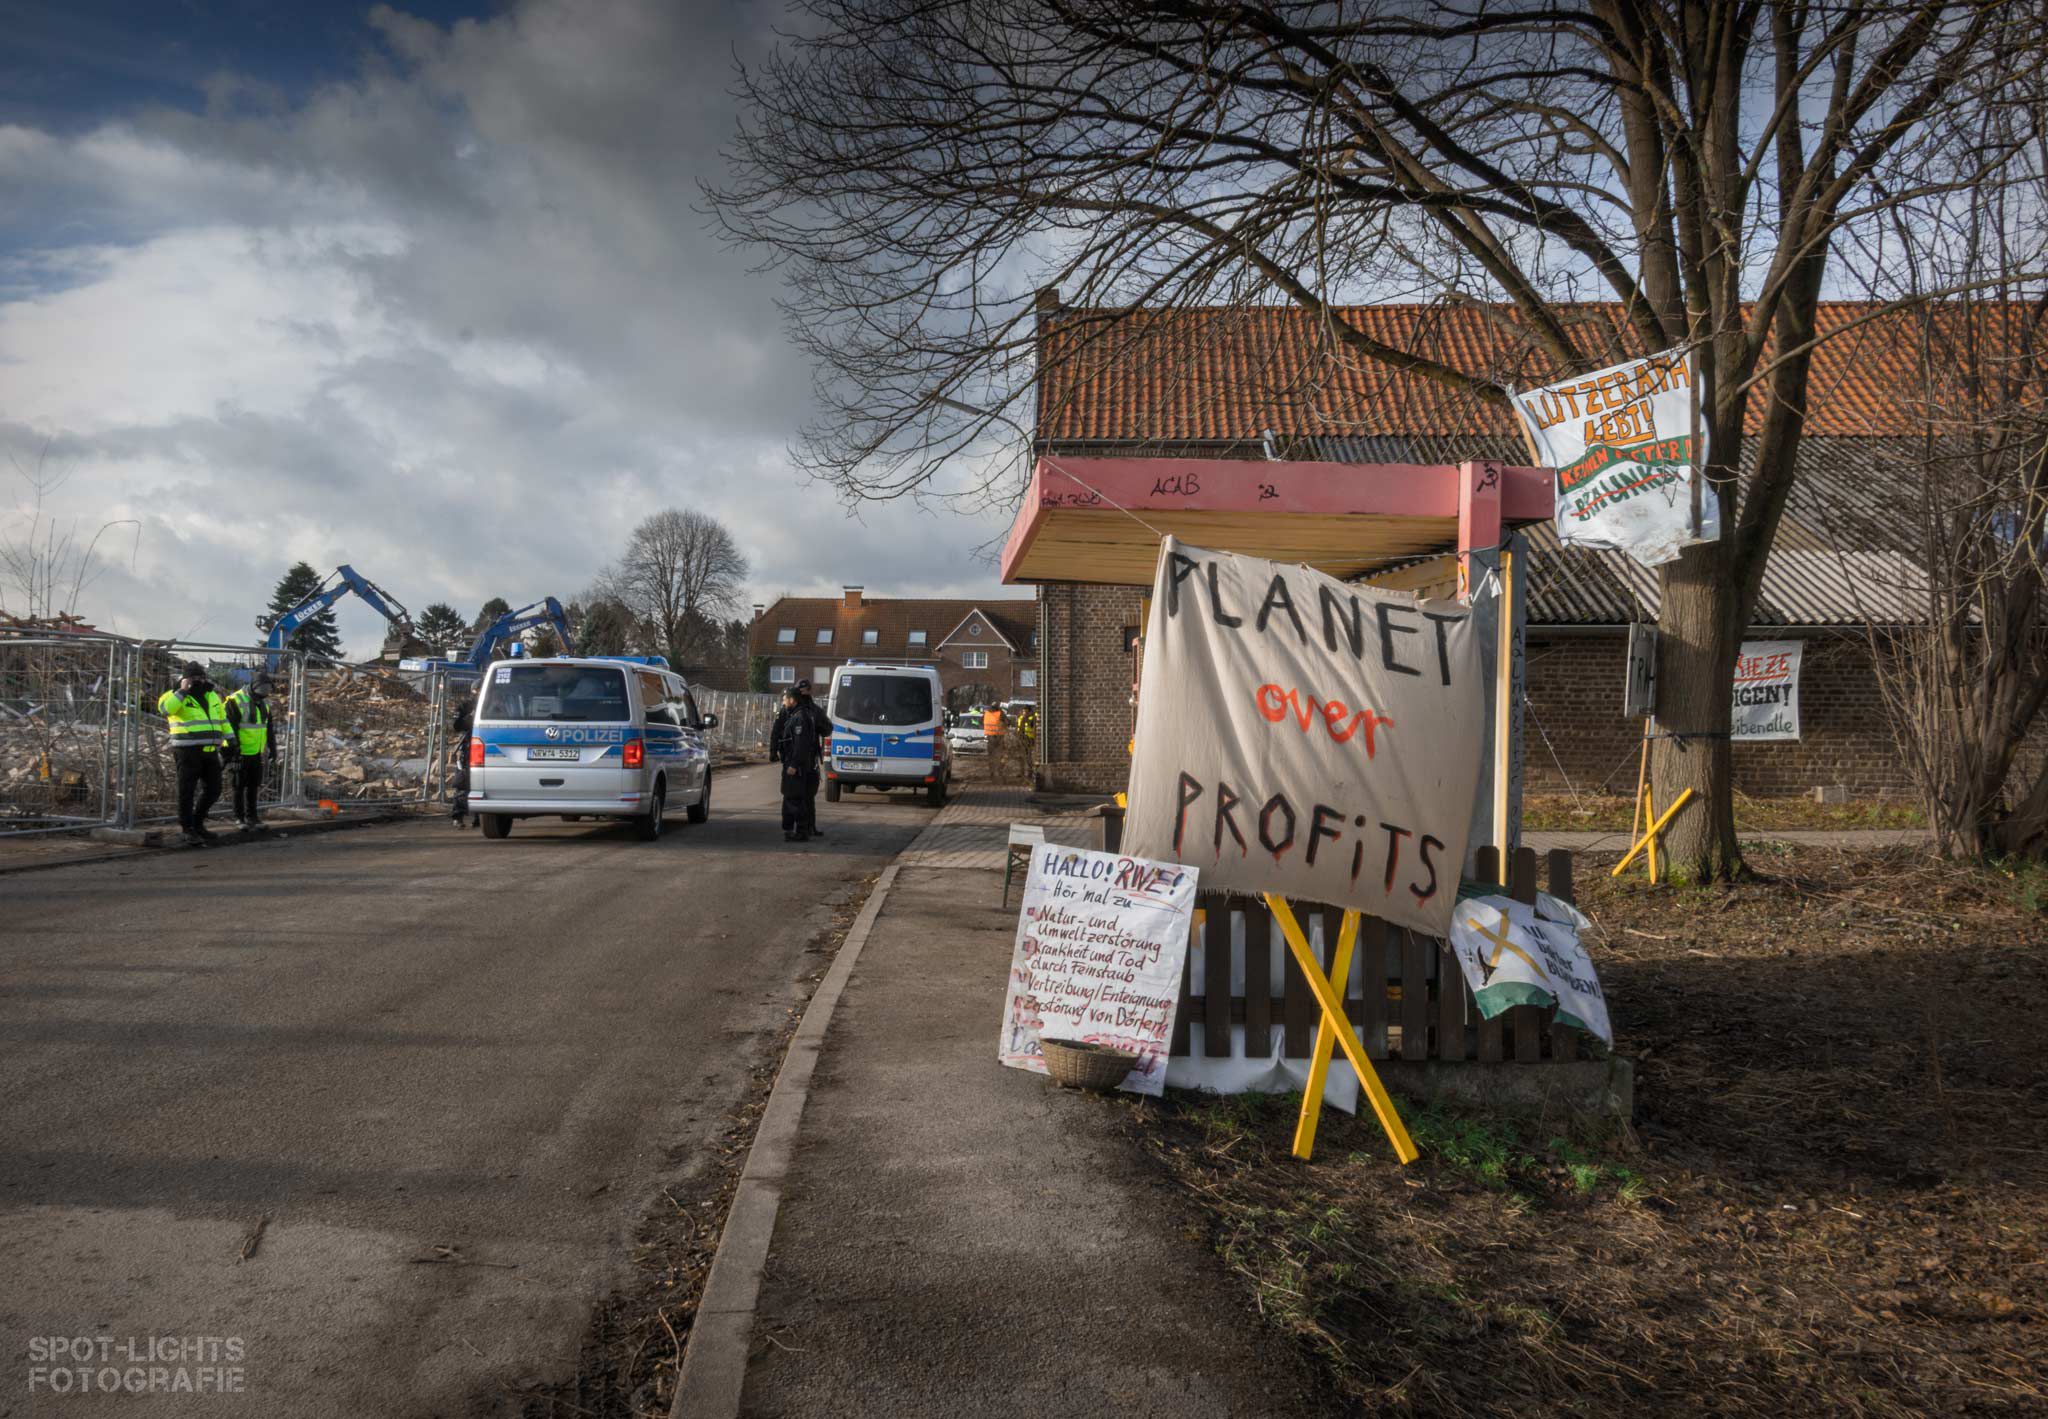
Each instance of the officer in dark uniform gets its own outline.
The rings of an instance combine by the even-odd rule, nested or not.
[[[787,693],[784,710],[778,717],[770,756],[781,766],[782,818],[785,841],[807,841],[815,831],[815,798],[819,785],[823,743],[817,727],[818,719],[799,686]]]

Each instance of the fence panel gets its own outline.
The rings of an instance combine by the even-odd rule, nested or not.
[[[764,750],[781,699],[777,694],[692,689],[700,712],[717,715],[719,723],[707,736],[707,743],[714,753],[751,754]]]
[[[123,646],[114,638],[6,636],[0,636],[0,834],[63,831],[112,823],[120,811],[116,771],[120,756]]]
[[[1483,1020],[1448,944],[1367,917],[1362,922],[1354,967],[1346,988],[1346,1015],[1360,1028],[1368,1058],[1551,1062],[1579,1059],[1582,1043],[1579,1031],[1555,1025],[1555,1010],[1522,1005],[1490,1021]],[[1198,928],[1184,970],[1171,1056],[1191,1055],[1190,1019],[1204,1024],[1204,1056],[1228,1056],[1233,1024],[1246,1025],[1247,1057],[1268,1058],[1272,1031],[1270,913],[1256,900],[1203,892],[1198,899]],[[1291,952],[1282,951],[1282,1055],[1289,1059],[1308,1059],[1319,1014]],[[1328,906],[1296,903],[1296,912],[1325,968],[1333,956],[1341,910]],[[1518,848],[1512,863],[1510,895],[1521,901],[1534,901],[1537,865],[1533,850]],[[1572,855],[1560,850],[1548,856],[1548,888],[1562,900],[1572,901]],[[1482,880],[1496,880],[1494,850],[1482,849],[1477,867]]]
[[[366,804],[428,801],[446,772],[439,763],[448,691],[441,677],[426,673],[313,659],[305,665],[296,721],[303,757],[298,788],[307,799]]]

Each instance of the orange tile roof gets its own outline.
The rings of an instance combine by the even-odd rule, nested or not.
[[[1124,313],[1068,308],[1041,318],[1038,437],[1052,444],[1247,443],[1271,429],[1286,437],[1401,435],[1518,436],[1509,411],[1471,394],[1343,349],[1315,317],[1295,307],[1257,306]],[[1839,437],[1902,437],[1919,432],[1910,405],[1919,386],[1915,339],[1899,337],[1914,314],[1897,312],[1870,319],[1870,304],[1835,302],[1819,308],[1820,331],[1839,333],[1818,346],[1809,383],[1808,434]],[[1542,356],[1512,330],[1506,312],[1471,306],[1388,304],[1342,308],[1337,317],[1387,345],[1521,388],[1549,382]],[[1588,304],[1562,308],[1562,315],[1588,353],[1633,347],[1620,332],[1619,306]],[[1756,390],[1746,420],[1752,433],[1761,427],[1765,396]]]
[[[825,659],[914,657],[929,654],[974,611],[979,609],[1023,657],[1032,657],[1031,638],[1036,629],[1036,598],[946,599],[903,599],[864,597],[859,608],[847,608],[843,597],[780,597],[749,626],[750,654],[793,660]],[[794,643],[779,643],[775,637],[781,628],[794,629]],[[914,630],[926,632],[926,643],[912,648],[908,634]],[[833,631],[833,641],[821,646],[815,639],[820,628]],[[865,645],[861,633],[871,629],[877,632],[877,644]]]

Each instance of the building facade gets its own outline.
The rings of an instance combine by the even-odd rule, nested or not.
[[[808,680],[822,697],[834,670],[852,661],[934,666],[954,708],[991,701],[1037,700],[1039,687],[1039,629],[1034,600],[1011,598],[976,600],[869,598],[862,586],[848,585],[838,597],[784,597],[756,608],[749,636],[750,656],[766,659],[771,691]]]
[[[1344,478],[1346,463],[1526,463],[1527,455],[1504,410],[1368,361],[1335,359],[1313,319],[1288,309],[1181,311],[1122,318],[1138,328],[1104,339],[1102,312],[1068,310],[1042,298],[1036,452],[1041,456],[1328,461],[1332,478]],[[1910,378],[1880,341],[1844,341],[1822,346],[1813,383],[1834,401],[1810,415],[1793,496],[1779,527],[1749,637],[1804,640],[1800,741],[1735,746],[1736,788],[1759,797],[1841,785],[1858,797],[1904,796],[1912,788],[1871,654],[1871,631],[1912,619],[1915,578],[1910,549],[1896,544],[1888,509],[1904,499],[1912,435],[1883,391]],[[1524,764],[1526,792],[1632,792],[1643,722],[1622,712],[1628,625],[1657,619],[1659,578],[1621,554],[1564,549],[1547,523],[1521,533],[1528,603]],[[1141,590],[1127,586],[1064,584],[1039,587],[1039,622],[1045,675],[1038,774],[1046,787],[1111,793],[1127,783]],[[1374,306],[1338,312],[1396,349],[1487,340],[1487,321],[1434,307]],[[1822,325],[1855,320],[1861,308],[1824,308]]]

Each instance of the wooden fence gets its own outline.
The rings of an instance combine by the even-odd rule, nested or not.
[[[1581,1053],[1580,1031],[1554,1024],[1555,1010],[1520,1005],[1491,1020],[1482,1018],[1454,955],[1444,942],[1366,916],[1361,922],[1355,965],[1346,992],[1346,1013],[1360,1031],[1368,1058],[1383,1059],[1540,1063],[1577,1060]],[[1196,980],[1193,949],[1184,970],[1171,1056],[1190,1056],[1191,1023],[1204,1025],[1204,1056],[1224,1058],[1232,1054],[1232,1026],[1244,1026],[1246,1059],[1270,1058],[1274,1030],[1284,1034],[1284,1057],[1310,1058],[1318,1016],[1316,1001],[1262,900],[1204,892],[1198,899],[1197,941],[1202,945],[1202,979]],[[1296,913],[1323,968],[1328,969],[1343,911],[1336,907],[1296,904]],[[1534,902],[1538,886],[1535,851],[1525,848],[1512,854],[1507,895],[1520,902]],[[1547,891],[1564,901],[1573,901],[1571,853],[1559,849],[1547,855]],[[1476,865],[1480,880],[1498,880],[1498,849],[1481,848]],[[1283,986],[1276,997],[1271,985],[1275,958],[1283,964]],[[1242,950],[1235,945],[1234,917],[1242,919]],[[1233,994],[1233,980],[1245,982],[1245,994]],[[1319,941],[1310,922],[1320,919]]]

